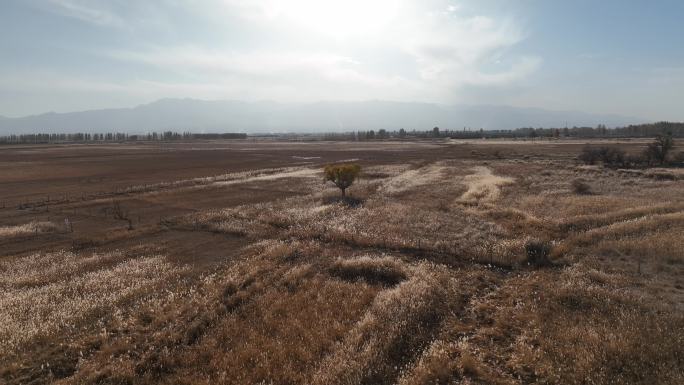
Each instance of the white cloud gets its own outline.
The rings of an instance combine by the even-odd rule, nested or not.
[[[458,101],[467,87],[509,87],[533,75],[542,62],[538,56],[513,54],[513,48],[525,38],[522,28],[514,20],[502,20],[486,15],[465,15],[460,4],[442,0],[289,0],[161,0],[152,4],[117,0],[48,0],[47,5],[51,11],[103,27],[126,28],[135,33],[137,39],[125,48],[104,48],[99,53],[123,63],[143,64],[148,67],[141,79],[85,81],[81,84],[75,76],[70,79],[74,87],[113,87],[115,93],[127,88],[137,94],[144,93],[141,87],[151,87],[150,95],[165,90],[176,93],[186,90],[189,94],[177,96],[299,100],[336,99],[368,99],[417,100],[448,103]],[[164,30],[182,31],[193,26],[168,24],[188,22],[189,14],[210,34],[170,46],[149,35],[150,25],[163,25]],[[168,17],[171,13],[186,9],[188,17]]]
[[[360,98],[378,97],[446,102],[454,101],[463,86],[506,86],[522,80],[534,73],[541,63],[541,59],[533,55],[512,55],[509,51],[525,37],[516,22],[479,15],[462,16],[458,5],[440,1],[400,1],[380,0],[373,2],[350,0],[343,2],[327,0],[294,0],[287,2],[272,0],[211,0],[194,7],[197,12],[205,12],[208,18],[232,17],[244,22],[245,28],[241,32],[246,37],[256,34],[261,38],[258,45],[235,48],[231,37],[217,45],[202,44],[171,47],[158,45],[142,50],[107,52],[119,60],[140,62],[202,82],[213,81],[231,87],[250,82],[250,94],[259,94],[261,98],[273,100],[272,89],[287,89],[296,92],[293,98],[303,99],[337,95]],[[401,62],[372,66],[368,61],[382,61],[381,55],[403,58]],[[377,52],[376,57],[369,57],[367,52]],[[395,68],[412,69],[412,71],[399,71]]]
[[[93,24],[107,26],[122,27],[126,25],[126,21],[106,6],[106,2],[96,1],[68,0],[49,0],[44,3],[40,2],[35,4],[38,6],[53,12],[69,17]]]

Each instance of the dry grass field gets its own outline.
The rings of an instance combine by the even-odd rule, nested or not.
[[[345,143],[315,142],[219,141],[157,145],[108,145],[4,147],[0,157],[0,383],[15,384],[667,384],[684,384],[684,173],[679,169],[623,170],[581,165],[575,159],[585,141],[461,141]],[[323,181],[323,165],[350,160],[363,166],[361,179],[347,191],[355,200],[338,200],[339,190]],[[644,141],[610,142],[632,154],[642,150]],[[548,250],[549,260],[531,264],[530,252]]]

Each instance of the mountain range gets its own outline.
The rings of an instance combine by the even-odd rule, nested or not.
[[[233,132],[259,133],[272,132],[311,132],[348,131],[378,129],[397,130],[401,128],[408,130],[427,130],[437,126],[444,129],[512,129],[522,127],[594,126],[604,124],[610,127],[644,123],[644,119],[605,114],[594,114],[575,111],[553,111],[535,108],[479,105],[447,105],[424,103],[377,101],[296,103],[225,101],[210,101],[191,99],[164,99],[131,108],[106,109],[64,113],[48,113],[17,118],[0,117],[0,135],[36,133],[112,132],[143,133],[152,131]]]

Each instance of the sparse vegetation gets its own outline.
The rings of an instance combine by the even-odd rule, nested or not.
[[[684,236],[684,180],[677,168],[627,169],[571,164],[581,145],[549,154],[523,143],[501,158],[485,146],[475,155],[452,146],[435,156],[438,146],[404,153],[397,151],[377,162],[361,161],[366,178],[353,178],[353,195],[364,202],[353,209],[337,196],[338,184],[321,184],[320,165],[223,171],[216,176],[190,176],[167,181],[143,181],[109,195],[50,200],[51,210],[3,208],[0,242],[4,254],[0,262],[0,382],[10,384],[260,384],[605,384],[682,384],[684,348]],[[64,217],[76,223],[74,233],[62,231]],[[120,221],[137,217],[134,231],[123,228]],[[642,152],[644,142],[627,148],[626,154]],[[164,204],[165,211],[150,211]],[[338,159],[352,159],[346,152]]]

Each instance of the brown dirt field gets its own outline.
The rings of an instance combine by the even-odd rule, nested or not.
[[[450,159],[488,159],[495,154],[503,158],[573,158],[584,145],[586,141],[501,141],[497,140],[345,143],[333,142],[284,142],[263,141],[216,141],[183,143],[137,144],[31,145],[0,146],[0,226],[8,226],[42,220],[63,224],[68,217],[74,229],[74,235],[65,231],[19,240],[0,240],[0,255],[12,255],[38,249],[60,249],[93,238],[105,238],[105,234],[128,227],[127,222],[113,218],[107,211],[116,201],[129,213],[134,227],[155,225],[167,218],[214,207],[226,207],[283,198],[298,194],[296,184],[288,188],[277,182],[262,182],[255,184],[193,190],[174,190],[154,195],[122,194],[129,187],[212,176],[258,169],[301,166],[318,167],[324,164],[353,159],[365,166],[381,164],[399,164]],[[631,140],[624,142],[608,141],[634,150],[643,147],[643,141]]]
[[[469,159],[487,157],[498,151],[502,157],[574,157],[587,141],[502,141],[477,141],[374,142],[370,143],[234,141],[144,144],[0,146],[0,201],[9,207],[28,202],[65,199],[77,199],[94,194],[115,192],[133,185],[148,184],[264,168],[306,165],[317,165],[357,158],[361,164],[404,163],[414,160]],[[644,141],[632,140],[620,142],[608,141],[604,143],[618,145],[635,152],[644,147]],[[592,141],[592,145],[605,144]]]

